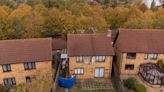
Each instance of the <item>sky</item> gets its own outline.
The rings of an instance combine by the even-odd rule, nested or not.
[[[143,0],[143,1],[150,9],[151,4],[153,0]],[[157,6],[160,5],[160,0],[155,0]]]

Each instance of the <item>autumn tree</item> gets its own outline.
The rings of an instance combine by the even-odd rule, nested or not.
[[[44,19],[41,15],[36,13],[37,12],[33,12],[33,9],[29,6],[25,4],[21,4],[20,6],[11,13],[9,17],[11,27],[10,25],[10,28],[8,32],[9,32],[9,38],[11,35],[12,39],[15,38],[33,38],[40,37],[40,33],[43,25],[44,23]]]
[[[115,9],[109,7],[109,8],[106,9],[104,14],[105,18],[108,23],[109,26],[110,24],[110,28],[113,28],[111,29],[116,28],[122,27],[125,22],[126,22],[128,18],[129,10],[128,8],[120,7],[113,8]]]
[[[159,9],[156,13],[156,18],[154,22],[154,28],[163,29],[164,29],[164,8]]]
[[[43,74],[40,73],[36,74],[37,75],[32,77],[31,75],[32,79],[30,83],[23,83],[16,86],[12,88],[11,88],[9,92],[50,92],[52,87],[53,82],[52,77],[52,75],[48,72]]]
[[[5,7],[0,6],[0,39],[7,39],[6,36],[7,31],[8,27],[8,22],[7,18],[8,16],[8,12],[3,8]]]
[[[151,9],[152,11],[156,11],[157,9],[155,0],[153,0],[151,4]]]

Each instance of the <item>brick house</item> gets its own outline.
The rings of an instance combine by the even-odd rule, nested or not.
[[[70,75],[74,75],[75,74],[78,79],[97,78],[95,77],[106,78],[110,78],[111,74],[112,64],[114,52],[112,45],[111,37],[109,35],[105,34],[69,34],[67,39],[67,49],[69,60],[69,71]]]
[[[138,74],[141,63],[142,64],[150,62],[155,63],[160,59],[164,59],[164,42],[161,41],[164,41],[164,30],[150,30],[146,29],[142,30],[132,29],[122,29],[124,30],[120,30],[119,35],[116,41],[115,46],[115,51],[117,58],[117,65],[119,69],[120,74],[123,75],[134,75]]]
[[[55,54],[57,52],[61,53],[61,58],[67,58],[67,40],[66,40],[62,38],[52,38],[52,44],[53,54]]]
[[[52,68],[51,64],[52,56],[52,42],[50,38],[39,38],[37,39],[29,39],[11,40],[1,40],[0,43],[0,84],[7,85],[15,85],[20,83],[25,82],[31,81],[32,76],[34,76],[38,73],[40,73],[51,72]]]

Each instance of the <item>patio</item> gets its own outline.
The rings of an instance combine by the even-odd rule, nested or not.
[[[96,79],[89,79],[83,80],[79,80],[77,83],[69,92],[116,92],[113,87],[111,80],[107,79],[100,79],[94,78]]]

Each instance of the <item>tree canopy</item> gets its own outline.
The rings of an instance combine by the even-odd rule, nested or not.
[[[102,4],[97,3],[95,4],[91,4],[86,1],[88,0],[24,0],[1,0],[0,3],[0,39],[14,39],[27,38],[50,37],[59,35],[65,38],[68,33],[84,33],[88,30],[93,29],[98,32],[104,32],[110,29],[123,28],[146,29],[150,28],[151,29],[163,29],[164,27],[164,8],[154,9],[154,5],[152,1],[152,8],[150,9],[144,4],[137,1],[134,5],[134,1],[128,0],[129,3],[133,4],[133,6],[125,4],[126,5],[120,5],[116,2],[113,1],[115,0],[104,0],[104,2],[112,4],[113,5],[106,6],[106,8],[102,7]]]

